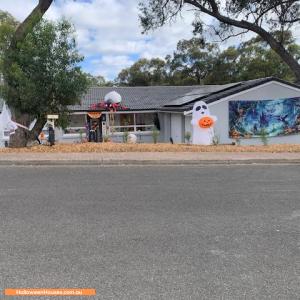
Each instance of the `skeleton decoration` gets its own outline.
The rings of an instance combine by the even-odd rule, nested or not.
[[[214,133],[214,128],[213,130],[214,125],[217,120],[217,116],[211,116],[208,107],[206,103],[202,101],[197,101],[194,105],[192,113],[192,119],[191,123],[193,128],[192,144],[207,145],[211,145],[213,141]]]
[[[135,134],[131,133],[128,135],[128,143],[132,144],[136,144],[137,142],[137,136]]]
[[[112,91],[105,95],[104,100],[100,101],[101,102],[91,104],[89,108],[91,110],[104,110],[114,112],[118,110],[125,110],[128,108],[127,107],[121,104],[122,100],[122,98],[120,94],[114,91]]]
[[[8,132],[10,136],[11,135],[14,134],[16,129],[19,127],[27,130],[30,131],[33,129],[37,121],[37,119],[33,120],[29,126],[30,127],[27,127],[14,121],[12,121],[12,115],[10,110],[8,106],[4,103],[0,115],[0,147],[3,147],[4,136],[4,132]]]
[[[120,104],[122,100],[122,98],[120,94],[115,91],[112,91],[105,95],[104,102],[107,104]]]
[[[112,91],[105,95],[104,100],[101,101],[97,103],[91,104],[89,108],[91,110],[96,110],[107,111],[109,112],[108,117],[108,129],[110,126],[114,127],[115,120],[114,115],[115,112],[121,110],[127,110],[127,107],[121,104],[122,100],[122,98],[120,94],[115,91]]]

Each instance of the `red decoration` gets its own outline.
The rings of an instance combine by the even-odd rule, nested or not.
[[[105,101],[101,101],[98,103],[90,104],[89,109],[94,110],[103,110],[115,112],[119,110],[128,110],[128,108],[127,107],[122,105],[118,103],[114,103],[110,104],[103,102]]]

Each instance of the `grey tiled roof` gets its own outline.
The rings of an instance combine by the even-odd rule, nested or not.
[[[201,97],[193,99],[194,100],[185,103],[179,107],[175,105],[172,105],[164,108],[170,111],[184,111],[192,109],[194,102],[201,100],[206,102],[208,104],[212,103],[221,99],[238,93],[255,87],[272,81],[275,81],[298,88],[300,91],[300,86],[294,84],[274,77],[266,77],[268,78],[263,78],[252,80],[240,82],[232,85],[228,85],[224,86],[224,89],[221,89],[215,92],[210,93]]]
[[[174,105],[181,105],[188,101],[188,102],[207,94],[221,89],[221,86],[213,86],[159,86],[137,87],[98,87],[90,88],[87,93],[83,98],[80,105],[71,106],[70,109],[74,111],[82,111],[89,110],[90,105],[102,101],[107,93],[114,91],[118,92],[122,97],[122,104],[132,110],[155,110],[165,105],[172,105],[174,100]]]
[[[239,84],[237,83],[232,83],[234,84],[218,85],[205,85],[198,87],[197,87],[190,92],[177,99],[170,102],[164,105],[165,106],[180,106],[185,105],[185,104],[195,100],[195,98],[201,98],[225,89],[233,86]]]
[[[272,77],[259,79],[223,85],[184,86],[159,86],[137,87],[100,87],[90,88],[85,96],[82,98],[81,105],[75,105],[70,107],[71,110],[76,111],[84,111],[89,110],[91,104],[98,103],[103,100],[106,94],[112,91],[118,92],[122,97],[122,104],[130,110],[161,110],[180,111],[190,109],[195,101],[202,100],[209,104],[220,99],[271,81],[276,81],[299,88],[300,87],[288,82]]]
[[[68,107],[73,111],[88,111],[91,104],[98,103],[103,100],[106,94],[112,91],[118,92],[123,97],[123,105],[127,107],[130,110],[156,110],[183,111],[191,109],[194,102],[201,99],[207,103],[212,103],[226,97],[271,81],[275,81],[299,88],[300,90],[300,86],[272,77],[271,77],[247,81],[224,85],[183,86],[159,86],[137,87],[100,87],[90,88],[86,94],[82,99],[81,104]],[[0,97],[0,110],[1,112],[3,100]]]

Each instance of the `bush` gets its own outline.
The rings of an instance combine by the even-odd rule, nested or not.
[[[241,144],[241,138],[239,137],[238,136],[235,140],[235,145],[240,146]]]
[[[104,135],[103,138],[103,142],[108,142],[109,140],[109,136],[108,135]]]
[[[129,132],[128,131],[124,131],[123,136],[123,142],[126,143],[128,142],[128,138]]]
[[[156,129],[153,129],[152,133],[153,143],[156,144],[157,143],[160,132],[160,131],[155,128]]]
[[[189,144],[191,143],[191,136],[192,136],[191,132],[187,131],[189,132],[186,132],[184,137],[188,145]]]
[[[265,129],[262,129],[260,133],[260,138],[264,146],[267,146],[269,142],[267,132],[266,133]]]
[[[220,139],[219,135],[214,135],[213,140],[212,139],[213,145],[217,146],[215,145],[219,145],[220,141]]]

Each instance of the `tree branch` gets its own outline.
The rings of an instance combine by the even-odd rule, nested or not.
[[[215,18],[220,22],[225,24],[252,31],[262,37],[270,46],[285,62],[292,70],[296,76],[298,83],[300,80],[300,66],[297,60],[286,50],[284,46],[273,37],[272,34],[267,31],[263,28],[256,24],[248,21],[242,20],[233,19],[227,16],[222,15],[219,11],[217,12],[210,10],[204,6],[200,4],[197,0],[185,0],[185,4],[186,3],[198,8],[202,12]],[[209,3],[217,3],[213,0],[208,0]]]
[[[23,41],[27,35],[38,22],[39,22],[50,6],[52,4],[53,0],[39,0],[39,2],[37,5],[28,16],[17,28],[12,39],[11,45],[9,50],[13,50],[17,47],[17,43]]]

